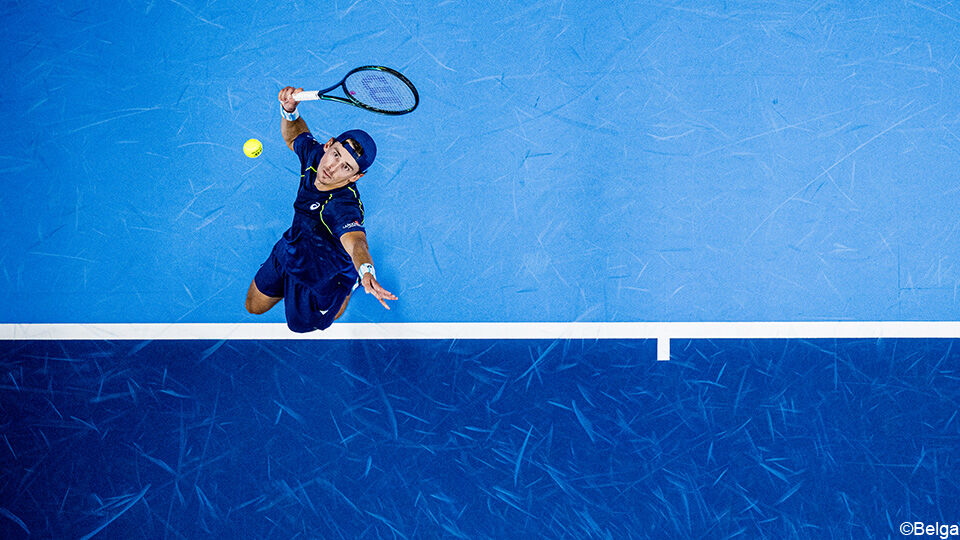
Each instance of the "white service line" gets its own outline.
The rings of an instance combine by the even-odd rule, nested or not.
[[[670,339],[806,339],[903,338],[960,338],[960,321],[839,321],[835,322],[728,322],[536,323],[336,323],[325,331],[300,334],[292,332],[282,323],[166,323],[70,324],[0,324],[0,340],[398,340],[417,339],[432,340],[465,339],[493,340],[502,339],[657,339],[657,360],[669,360]]]

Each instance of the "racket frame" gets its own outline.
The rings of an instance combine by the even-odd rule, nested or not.
[[[381,114],[390,115],[401,115],[409,113],[416,109],[419,103],[419,95],[414,85],[403,75],[394,69],[382,66],[369,65],[355,68],[350,71],[337,83],[323,90],[300,92],[291,97],[298,101],[322,100],[339,102],[351,105]],[[350,95],[345,83],[350,76],[359,71],[382,71],[396,77],[406,84],[412,92],[414,97],[414,102],[413,106],[402,111],[392,111],[380,109],[357,100]],[[340,86],[347,98],[325,94]]]

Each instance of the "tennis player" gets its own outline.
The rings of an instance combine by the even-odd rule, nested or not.
[[[377,280],[365,236],[363,207],[356,184],[374,161],[377,149],[373,139],[363,130],[350,130],[321,144],[312,136],[297,109],[298,102],[291,97],[303,88],[287,87],[281,89],[278,96],[282,108],[281,133],[284,140],[300,159],[301,175],[293,223],[276,244],[250,285],[246,300],[246,311],[261,315],[284,299],[287,324],[294,333],[326,329],[344,313],[353,291],[359,284],[388,310],[387,300],[397,300],[396,296],[382,287]]]

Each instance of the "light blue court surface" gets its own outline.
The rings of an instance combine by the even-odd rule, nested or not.
[[[284,323],[282,305],[258,318],[243,309],[247,286],[292,218],[299,176],[297,157],[282,142],[277,92],[286,85],[323,89],[358,65],[381,64],[397,68],[418,86],[422,104],[410,115],[389,118],[337,103],[305,102],[300,111],[318,140],[360,127],[378,142],[377,164],[358,184],[378,279],[401,298],[388,311],[360,293],[338,323],[532,323],[879,322],[950,323],[960,313],[960,7],[949,2],[535,2],[200,2],[193,0],[0,3],[0,120],[0,538],[524,538],[901,538],[901,524],[960,525],[960,335],[807,336],[857,339],[725,339],[675,335],[606,339],[518,336],[507,339],[232,339],[253,323]],[[169,340],[149,335],[104,336],[102,323],[217,323],[231,335]],[[70,324],[89,332],[84,339],[18,334],[14,324]],[[263,141],[263,155],[249,160],[240,150],[249,137]]]
[[[284,2],[162,2],[4,4],[0,161],[4,181],[0,285],[0,322],[283,322],[281,309],[255,319],[242,308],[247,285],[292,218],[299,163],[280,138],[277,92],[285,84],[322,89],[359,64],[386,64],[402,70],[420,89],[423,103],[412,115],[392,119],[333,102],[301,105],[307,124],[321,138],[360,126],[379,141],[378,164],[359,184],[372,249],[383,284],[402,298],[389,313],[366,297],[353,303],[344,322],[906,320],[954,320],[960,307],[957,209],[960,205],[960,11],[953,5],[893,2],[866,5],[711,2],[617,3],[571,2],[506,3]],[[246,159],[240,147],[251,136],[264,141],[263,156]]]

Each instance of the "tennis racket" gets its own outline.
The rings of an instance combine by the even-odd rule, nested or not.
[[[338,83],[326,89],[317,91],[305,91],[295,94],[291,97],[298,101],[323,100],[334,101],[353,105],[373,112],[390,115],[400,115],[412,112],[420,102],[417,90],[409,80],[396,70],[381,66],[362,66],[352,70]],[[343,88],[346,98],[326,94],[339,86]]]

